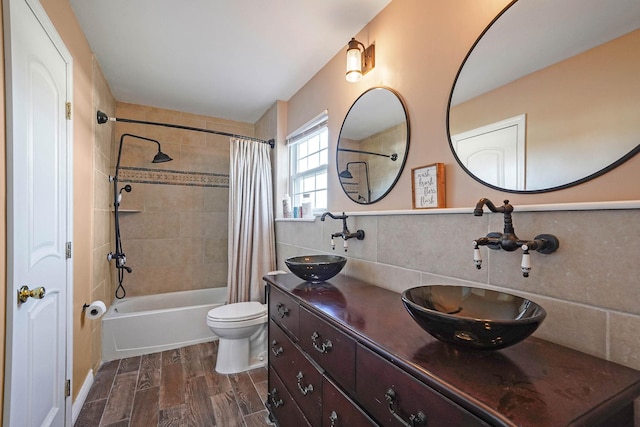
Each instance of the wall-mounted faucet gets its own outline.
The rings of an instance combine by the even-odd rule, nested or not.
[[[493,232],[473,241],[474,255],[474,262],[477,269],[481,269],[482,260],[480,255],[479,246],[487,246],[491,249],[497,250],[502,249],[506,251],[514,251],[518,249],[522,249],[523,253],[521,268],[524,277],[528,277],[531,269],[529,250],[534,250],[543,254],[549,254],[555,252],[559,246],[559,241],[554,235],[548,234],[542,234],[538,235],[532,240],[522,240],[517,237],[514,230],[511,213],[513,212],[513,206],[509,204],[509,200],[504,200],[504,206],[496,207],[489,199],[481,198],[474,209],[474,216],[482,216],[485,204],[492,212],[499,212],[504,214],[504,229],[503,233]]]
[[[334,219],[343,221],[343,229],[341,232],[331,233],[331,244],[332,250],[335,250],[335,243],[334,238],[339,237],[343,238],[343,243],[344,251],[347,252],[348,246],[348,240],[352,238],[356,238],[358,240],[363,240],[365,236],[365,232],[362,230],[358,230],[352,234],[348,229],[346,219],[347,221],[348,216],[346,216],[344,212],[340,216],[335,216],[329,212],[322,213],[320,220],[325,222],[326,215]]]

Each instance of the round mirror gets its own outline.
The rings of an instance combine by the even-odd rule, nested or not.
[[[579,184],[609,171],[640,151],[640,62],[637,58],[640,46],[640,3],[636,0],[562,0],[519,0],[513,2],[492,22],[475,43],[460,68],[450,96],[447,123],[451,148],[459,164],[475,179],[493,188],[509,192],[524,193],[552,191]]]
[[[391,190],[397,181],[405,164],[409,143],[409,123],[405,106],[398,93],[388,88],[377,87],[368,90],[361,95],[350,108],[342,125],[338,140],[336,159],[339,180],[344,191],[351,200],[361,204],[369,204],[379,201]]]

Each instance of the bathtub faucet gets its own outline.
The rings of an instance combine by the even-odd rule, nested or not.
[[[116,253],[110,252],[107,256],[108,261],[109,261],[115,260],[115,267],[120,269],[124,269],[129,273],[131,273],[133,268],[126,266],[126,255],[123,253]]]
[[[340,216],[335,216],[329,212],[324,212],[321,217],[321,221],[324,221],[327,216],[337,220],[342,220],[343,224],[343,229],[341,232],[331,233],[331,244],[332,250],[335,250],[335,245],[334,238],[339,237],[343,238],[343,242],[344,251],[347,252],[348,246],[347,241],[352,238],[356,238],[358,240],[363,240],[365,236],[365,232],[362,230],[358,230],[355,232],[350,232],[347,226],[347,222],[346,221],[348,217],[344,212]]]

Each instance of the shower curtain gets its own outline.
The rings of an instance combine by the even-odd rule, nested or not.
[[[229,206],[228,268],[228,303],[251,301],[264,302],[264,286],[262,278],[266,273],[275,269],[275,243],[273,209],[273,193],[270,154],[270,145],[248,140],[231,138],[230,143]]]

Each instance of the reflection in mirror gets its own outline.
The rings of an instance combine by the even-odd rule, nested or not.
[[[460,165],[475,179],[494,188],[512,192],[540,192],[556,190],[581,183],[614,168],[640,151],[640,84],[637,77],[640,73],[640,3],[636,0],[562,0],[517,0],[506,8],[482,34],[462,64],[451,94],[447,120],[451,147]]]
[[[405,107],[399,95],[394,90],[378,87],[365,91],[352,105],[343,123],[338,140],[336,158],[338,175],[342,188],[350,199],[362,205],[376,202],[383,198],[394,186],[405,164],[409,143],[409,124]]]

